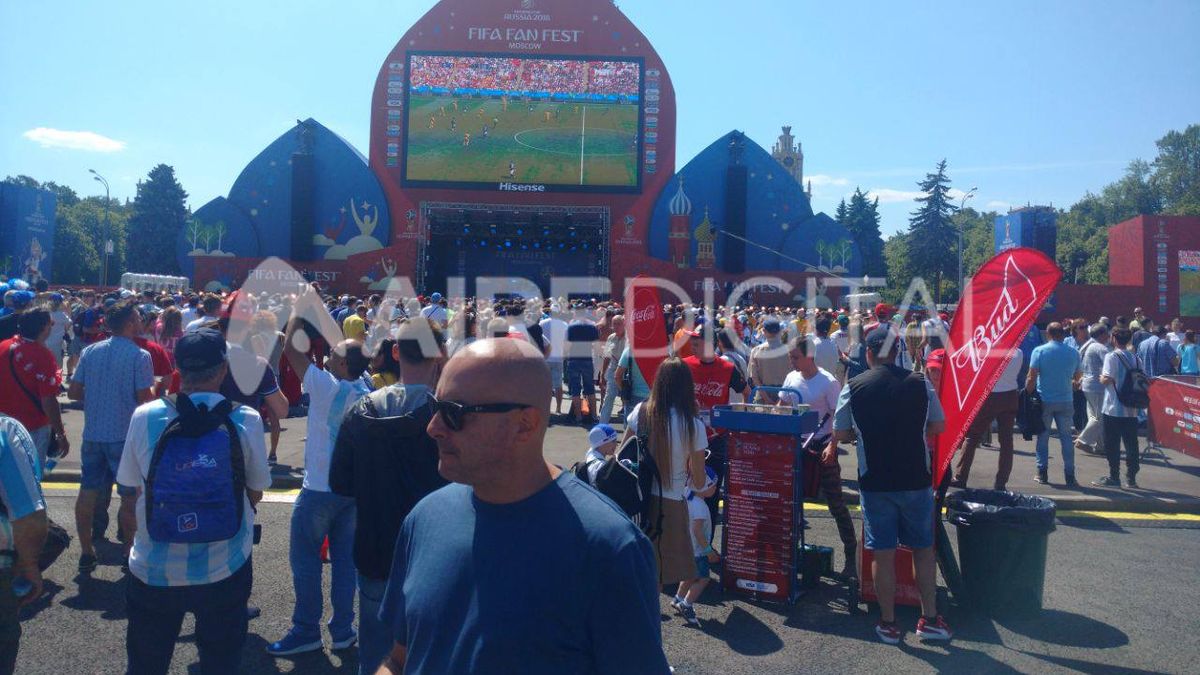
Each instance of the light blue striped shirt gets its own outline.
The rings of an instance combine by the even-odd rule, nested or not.
[[[215,583],[231,576],[249,560],[253,544],[254,511],[246,495],[242,527],[233,538],[226,541],[198,544],[165,543],[152,540],[148,535],[145,516],[145,486],[155,445],[169,422],[179,414],[165,399],[159,399],[138,407],[131,420],[117,476],[120,485],[139,489],[136,507],[137,531],[129,561],[130,572],[146,584],[153,586],[191,586]],[[247,490],[263,491],[272,484],[259,412],[245,406],[234,408],[231,418],[238,430],[244,457]],[[214,407],[225,398],[215,393],[198,393],[189,396],[194,403]]]
[[[25,429],[18,421],[5,415],[0,415],[0,500],[3,504],[6,515],[0,514],[0,551],[14,550],[14,543],[11,522],[45,509],[45,501],[40,487],[34,443]],[[0,555],[0,569],[10,568],[13,561],[10,555]]]

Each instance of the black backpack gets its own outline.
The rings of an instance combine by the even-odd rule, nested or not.
[[[1118,357],[1126,368],[1126,372],[1117,392],[1118,399],[1123,406],[1139,409],[1145,409],[1149,407],[1150,399],[1149,395],[1150,379],[1142,369],[1138,367],[1137,360],[1135,356],[1132,364],[1126,362],[1118,351]]]
[[[662,534],[663,514],[661,500],[662,484],[661,475],[649,446],[649,430],[643,408],[639,413],[639,432],[625,441],[614,455],[600,468],[592,485],[624,511],[652,542]],[[582,472],[586,478],[586,463],[580,463],[574,469],[578,477],[582,465]],[[659,500],[656,516],[651,519],[653,500]],[[653,488],[657,486],[659,495],[653,495]]]

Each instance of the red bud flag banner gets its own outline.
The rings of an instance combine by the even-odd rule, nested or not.
[[[935,454],[933,483],[936,488],[940,485],[954,453],[1011,358],[1012,349],[1018,347],[1044,305],[1052,295],[1062,275],[1054,261],[1039,251],[1027,248],[1013,248],[1005,251],[986,262],[971,280],[957,311],[949,335],[950,344],[940,384],[939,398],[946,415],[946,431],[939,435]]]
[[[633,356],[640,372],[651,387],[658,367],[667,356],[668,338],[657,287],[651,285],[645,277],[639,276],[632,281],[628,287],[626,298],[626,326],[627,344],[631,347]]]

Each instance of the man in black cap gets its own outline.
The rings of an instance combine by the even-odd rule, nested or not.
[[[834,420],[834,434],[836,442],[857,442],[860,495],[866,548],[873,552],[872,571],[880,607],[880,618],[875,631],[881,641],[896,645],[903,635],[895,622],[895,549],[899,543],[912,548],[923,613],[915,632],[925,640],[950,640],[952,632],[936,611],[936,566],[933,547],[934,504],[930,452],[926,436],[943,432],[946,418],[935,393],[921,375],[893,365],[902,337],[882,324],[867,334],[865,341],[867,359],[870,369],[849,381],[841,392]]]
[[[181,392],[176,400],[158,399],[140,406],[133,414],[117,474],[118,485],[137,492],[136,507],[128,509],[123,495],[121,515],[126,532],[136,532],[128,560],[130,574],[126,589],[128,618],[127,641],[128,673],[167,672],[185,613],[195,615],[195,640],[199,653],[201,672],[237,672],[248,625],[247,604],[251,591],[254,508],[271,482],[260,414],[251,408],[234,404],[225,418],[236,429],[244,478],[243,491],[229,495],[234,507],[222,513],[240,513],[240,523],[230,523],[233,536],[203,543],[179,542],[188,528],[181,523],[178,534],[155,519],[148,524],[146,490],[157,487],[149,484],[155,448],[170,423],[182,414],[221,417],[226,399],[219,392],[227,370],[226,341],[219,331],[203,328],[185,334],[177,343],[175,354],[181,377]],[[172,435],[165,445],[172,450],[171,465],[158,464],[157,477],[179,465],[203,474],[187,480],[202,481],[226,480],[231,472],[236,487],[238,470],[230,463],[240,458],[230,443],[227,458],[202,441],[188,447],[188,439]],[[192,530],[212,521],[223,512],[211,510],[192,519]],[[168,492],[166,507],[160,492],[155,492],[154,511],[169,507],[170,499],[179,495]],[[192,462],[180,461],[179,452],[196,451]],[[182,475],[176,467],[172,487],[178,492]],[[168,522],[185,523],[186,513]]]

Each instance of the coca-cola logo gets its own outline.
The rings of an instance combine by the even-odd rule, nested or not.
[[[695,392],[698,397],[718,397],[723,395],[725,388],[719,381],[710,381],[708,382],[697,382],[694,384]]]
[[[635,323],[643,323],[652,321],[657,318],[656,307],[647,307],[642,309],[636,310],[631,313],[632,321]]]
[[[953,381],[958,404],[961,409],[973,394],[990,359],[1001,359],[1005,354],[995,353],[998,347],[1013,331],[1014,327],[1024,323],[1018,320],[1026,314],[1037,309],[1037,290],[1030,278],[1018,266],[1014,257],[1010,256],[1005,265],[1003,285],[999,296],[986,321],[977,323],[967,338],[967,342],[952,352],[950,373]],[[975,316],[984,309],[978,307]],[[1021,336],[1015,336],[1013,343]]]

